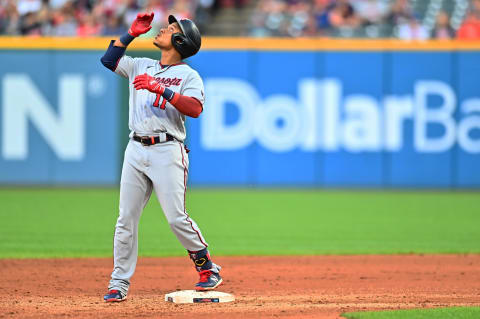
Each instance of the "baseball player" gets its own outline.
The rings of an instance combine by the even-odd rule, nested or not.
[[[186,210],[185,199],[189,160],[184,142],[186,135],[184,122],[186,116],[197,118],[203,110],[204,96],[203,83],[198,73],[182,61],[198,52],[201,45],[201,36],[194,22],[188,19],[177,20],[172,14],[168,18],[168,27],[162,28],[152,43],[161,50],[161,61],[145,58],[134,58],[124,55],[126,48],[134,38],[149,31],[154,14],[143,13],[137,15],[128,32],[116,40],[112,40],[101,61],[103,65],[129,81],[129,117],[130,139],[125,152],[120,185],[119,216],[116,225],[114,239],[114,267],[108,287],[109,292],[103,297],[106,302],[117,302],[126,300],[131,278],[135,270],[138,251],[138,225],[141,214],[153,191],[157,196],[170,227],[187,251],[201,277],[195,286],[196,290],[209,290],[218,287],[222,282],[219,272],[221,267],[212,262],[207,249],[208,245],[196,223],[191,219]]]

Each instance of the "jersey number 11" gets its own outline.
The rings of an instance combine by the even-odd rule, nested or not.
[[[154,108],[155,107],[160,107],[160,109],[165,109],[166,103],[168,101],[159,94],[156,94],[156,98],[153,104]],[[160,106],[159,106],[159,102],[162,97],[162,102]]]

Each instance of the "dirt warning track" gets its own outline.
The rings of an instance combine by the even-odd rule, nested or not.
[[[225,283],[218,290],[235,294],[236,302],[223,304],[191,304],[181,305],[164,302],[164,295],[175,290],[191,289],[198,278],[188,257],[178,258],[140,258],[127,301],[113,304],[105,304],[102,299],[113,266],[111,259],[56,259],[0,260],[0,318],[49,318],[53,317],[90,318],[128,318],[137,317],[188,318],[208,316],[209,319],[245,318],[338,318],[342,312],[375,310],[457,306],[480,306],[480,255],[407,255],[403,256],[317,256],[295,257],[215,257],[215,261],[223,267],[222,274]]]

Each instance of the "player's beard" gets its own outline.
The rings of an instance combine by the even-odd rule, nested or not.
[[[152,41],[154,45],[155,46],[161,50],[162,50],[166,49],[165,44],[166,43],[162,43],[164,39],[161,39],[157,34],[157,38],[156,36],[153,41]],[[162,34],[161,36],[163,36]]]
[[[163,45],[163,46],[160,44],[154,41],[153,42],[154,46],[155,46],[161,50],[161,51],[165,51],[169,50],[174,49],[172,45]]]
[[[163,49],[159,44],[154,41],[153,43],[154,45],[155,46],[161,50],[163,50]]]

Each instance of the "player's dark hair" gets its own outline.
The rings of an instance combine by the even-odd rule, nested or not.
[[[175,23],[179,23],[178,24],[183,33],[173,33],[171,39],[173,47],[178,51],[183,59],[187,58],[196,54],[199,50],[201,46],[201,36],[199,31],[197,27],[193,21],[189,19],[181,19],[179,22],[173,15],[169,15],[168,20],[169,24]]]

